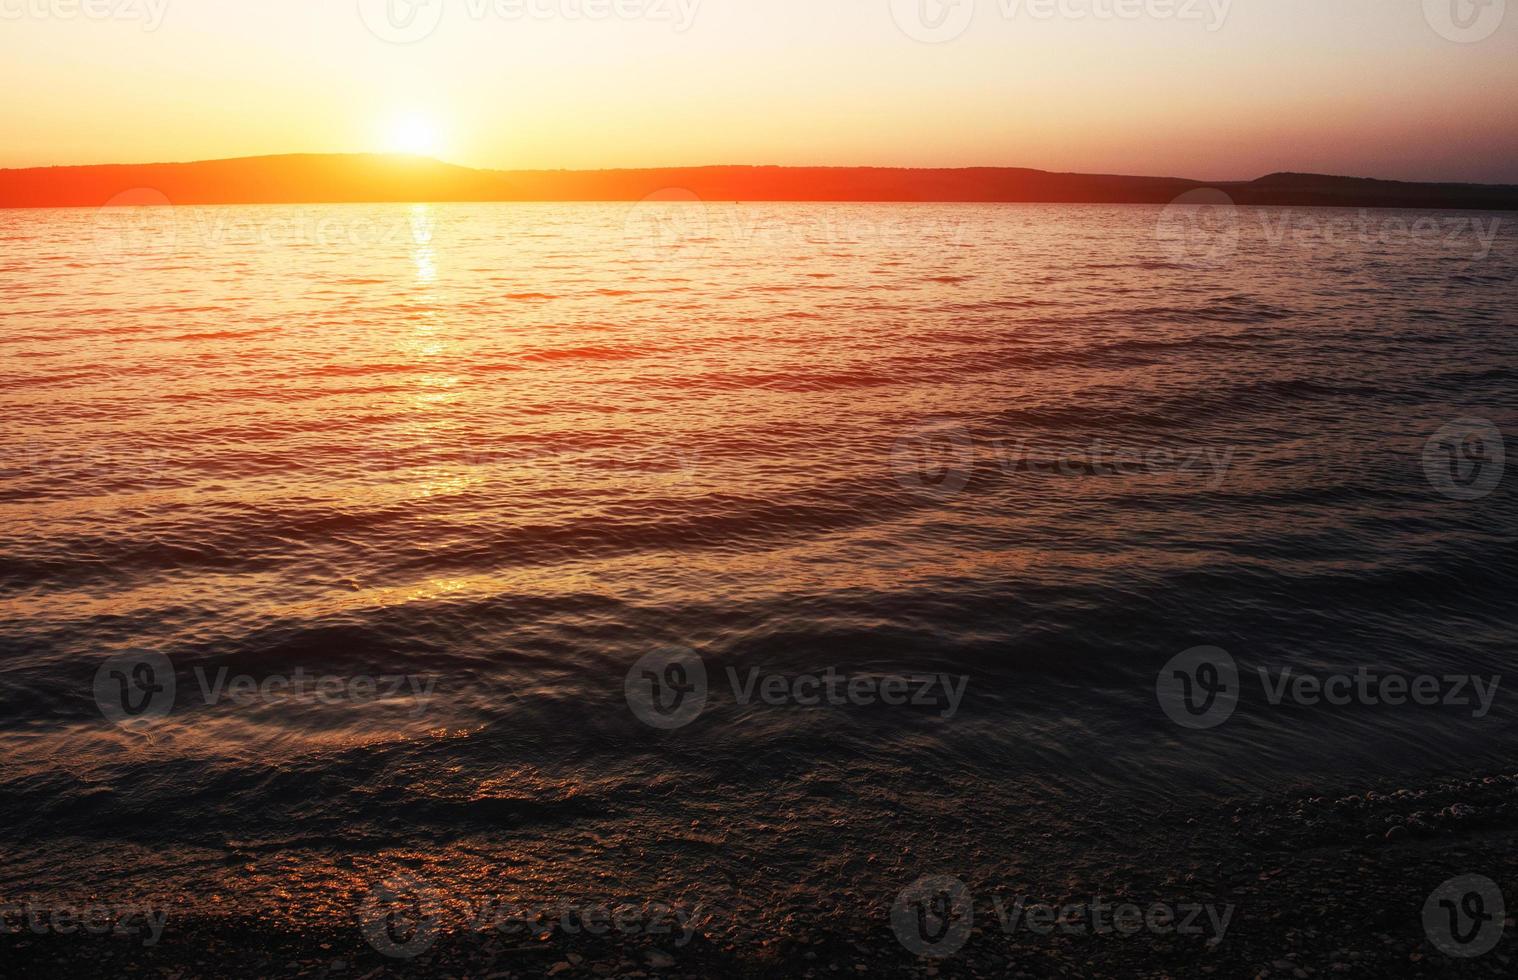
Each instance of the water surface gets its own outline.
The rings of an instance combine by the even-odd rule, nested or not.
[[[549,899],[572,892],[718,901],[777,931],[791,908],[875,901],[926,870],[962,863],[1082,862],[1203,799],[1350,788],[1496,764],[1514,749],[1513,698],[1499,696],[1486,718],[1443,708],[1276,708],[1248,696],[1225,726],[1191,732],[1159,710],[1155,678],[1170,658],[1200,644],[1227,649],[1243,669],[1501,674],[1511,660],[1518,522],[1511,475],[1479,500],[1454,499],[1425,469],[1425,444],[1443,426],[1470,417],[1517,429],[1515,228],[1504,214],[1255,210],[1207,216],[1178,240],[1174,216],[1146,207],[649,205],[292,207],[0,212],[0,656],[0,823],[8,828],[6,888],[151,888],[217,904],[274,904],[293,915],[347,915],[350,891],[396,865]],[[727,676],[763,673],[967,677],[959,709],[738,704]],[[658,731],[630,711],[623,684],[635,661],[661,649],[699,654],[712,684],[707,708],[686,727]],[[169,657],[179,689],[172,714],[146,729],[104,720],[91,686],[102,662],[129,650]],[[200,685],[225,674],[418,677],[434,695],[324,700],[311,692],[208,704]],[[1115,808],[1133,819],[1128,832],[1089,822]]]

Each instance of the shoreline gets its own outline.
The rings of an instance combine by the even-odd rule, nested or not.
[[[59,977],[92,975],[341,977],[348,980],[427,975],[484,977],[709,976],[1088,976],[1350,977],[1512,976],[1518,935],[1508,915],[1494,950],[1467,960],[1442,953],[1424,923],[1424,905],[1443,882],[1478,874],[1508,889],[1518,877],[1518,845],[1509,829],[1518,813],[1518,774],[1502,774],[1450,780],[1414,788],[1385,787],[1354,796],[1266,799],[1201,807],[1172,835],[1153,825],[1115,828],[1135,838],[1128,861],[1100,866],[1080,884],[1048,870],[1059,861],[1024,855],[1016,882],[984,869],[965,876],[974,921],[953,956],[917,956],[893,927],[892,895],[863,900],[845,916],[838,907],[793,908],[784,935],[741,935],[742,927],[713,915],[688,945],[610,930],[603,937],[551,928],[542,938],[504,931],[439,931],[416,958],[388,958],[367,941],[357,916],[304,926],[248,913],[169,915],[160,943],[146,948],[137,936],[37,935],[25,929],[0,937],[0,976]],[[1143,926],[1119,911],[1125,904],[1142,910]],[[1044,842],[1057,860],[1060,841]],[[25,896],[5,896],[10,907]]]

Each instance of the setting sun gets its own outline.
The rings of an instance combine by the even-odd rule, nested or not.
[[[414,155],[437,156],[441,151],[441,138],[433,120],[416,114],[393,117],[387,124],[384,133],[382,148],[385,152]]]

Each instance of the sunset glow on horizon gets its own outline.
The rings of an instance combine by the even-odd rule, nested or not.
[[[0,166],[183,161],[287,153],[396,151],[434,154],[461,165],[496,168],[593,168],[738,164],[1028,167],[1232,179],[1291,169],[1418,179],[1518,181],[1518,118],[1511,112],[1513,65],[1518,62],[1518,16],[1462,30],[1441,22],[1441,1],[1157,0],[862,0],[830,5],[804,0],[389,0],[319,4],[288,0],[246,6],[190,0],[105,4],[100,19],[60,2],[4,0],[7,51],[0,77],[17,97],[0,106]]]

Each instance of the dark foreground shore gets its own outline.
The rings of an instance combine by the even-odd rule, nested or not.
[[[1414,788],[1389,787],[1352,796],[1267,800],[1202,809],[1160,835],[1140,813],[1110,831],[1136,842],[1124,867],[1096,868],[1086,881],[1040,876],[1039,868],[1061,863],[1023,853],[1016,882],[994,874],[964,883],[973,915],[937,932],[927,918],[929,940],[903,934],[900,902],[883,895],[871,911],[841,923],[836,909],[796,909],[786,936],[744,935],[741,926],[714,915],[688,944],[611,933],[603,938],[551,929],[541,936],[440,931],[421,954],[400,960],[379,953],[356,920],[297,928],[250,914],[171,916],[157,944],[145,948],[142,937],[37,934],[11,912],[0,945],[0,977],[309,977],[509,977],[1011,976],[1426,977],[1511,976],[1518,971],[1518,933],[1499,896],[1518,879],[1518,845],[1511,830],[1518,812],[1518,774],[1466,778]],[[1442,884],[1488,878],[1501,891],[1481,896],[1449,892],[1444,906],[1438,900]],[[1037,845],[1056,858],[1071,843],[1046,838]],[[907,944],[922,941],[922,948],[949,956],[917,955]],[[1117,911],[1127,903],[1139,910],[1140,919]]]

